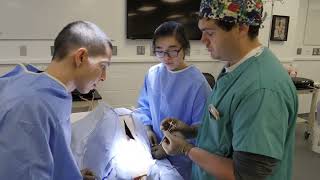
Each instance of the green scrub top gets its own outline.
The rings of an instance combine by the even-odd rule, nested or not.
[[[277,59],[269,49],[265,48],[260,53],[253,56],[241,64],[231,72],[226,74],[220,74],[211,96],[207,102],[206,109],[204,112],[203,121],[197,137],[197,146],[211,153],[228,158],[232,158],[233,152],[238,151],[246,152],[263,155],[280,160],[272,176],[268,177],[267,180],[289,180],[292,176],[292,161],[294,153],[295,126],[298,104],[296,89],[286,71]],[[193,179],[214,180],[215,178],[207,173],[197,165],[193,163],[192,176]],[[214,106],[219,113],[219,118],[208,111],[210,106]]]

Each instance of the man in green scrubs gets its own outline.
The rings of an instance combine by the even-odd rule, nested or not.
[[[290,180],[292,176],[292,162],[294,146],[295,124],[298,105],[296,90],[288,74],[274,54],[267,48],[262,46],[258,39],[259,28],[262,22],[262,13],[263,5],[261,0],[202,0],[200,7],[200,18],[198,25],[202,33],[201,41],[205,44],[212,57],[225,62],[225,66],[219,75],[211,96],[207,101],[202,124],[199,128],[194,126],[188,126],[179,120],[171,118],[164,120],[161,127],[167,139],[161,144],[168,155],[185,154],[193,161],[192,178],[206,180],[210,179],[265,180]],[[174,135],[173,131],[179,131],[188,138],[197,137],[196,146],[191,145],[184,139]],[[171,131],[167,131],[170,125]]]

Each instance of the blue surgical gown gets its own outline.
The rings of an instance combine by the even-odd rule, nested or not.
[[[83,179],[75,162],[70,149],[71,133],[69,117],[70,118],[72,98],[63,85],[58,82],[44,73],[34,73],[38,70],[31,66],[18,65],[11,71],[0,78],[0,102],[1,106],[0,113],[0,177],[12,180],[31,180],[35,179],[48,180],[78,180]]]
[[[200,71],[195,66],[191,65],[184,69],[179,71],[170,71],[161,63],[150,68],[145,77],[144,83],[139,96],[138,103],[139,112],[144,115],[140,118],[144,125],[151,125],[157,137],[158,142],[160,142],[163,136],[163,134],[160,129],[161,121],[168,117],[180,119],[189,125],[194,125],[199,124],[202,117],[202,113],[205,106],[207,97],[211,94],[211,89],[205,78]],[[183,156],[169,156],[168,159],[177,169],[184,179],[190,179],[191,175],[191,160]]]

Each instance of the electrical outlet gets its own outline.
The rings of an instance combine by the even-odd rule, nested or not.
[[[51,57],[52,55],[53,57],[54,51],[54,46],[50,46]]]
[[[317,48],[313,48],[312,51],[312,56],[314,56],[318,54],[317,50],[318,52]]]
[[[144,55],[145,53],[145,46],[137,46],[137,55]]]
[[[112,46],[112,54],[113,56],[117,56],[117,46]]]
[[[313,56],[318,55],[318,50],[320,49],[316,48],[313,48],[312,56],[313,54]]]
[[[27,56],[27,46],[23,45],[19,47],[20,52],[20,56]]]
[[[297,48],[297,55],[301,55],[302,53],[302,48]]]

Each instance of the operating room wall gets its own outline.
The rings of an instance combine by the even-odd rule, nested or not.
[[[320,48],[320,42],[318,42],[318,45],[306,45],[304,42],[306,23],[308,11],[308,4],[319,0],[300,0],[299,5],[297,9],[298,13],[296,29],[291,33],[291,37],[297,42],[292,46],[293,60],[292,64],[298,69],[298,76],[308,78],[313,80],[316,82],[320,82],[320,56],[312,56],[313,48]],[[311,94],[307,95],[299,95],[299,112],[309,112],[311,103]],[[297,48],[302,48],[301,55],[297,55]],[[314,34],[314,36],[319,36],[320,34]],[[314,4],[310,4],[310,6],[314,6]],[[320,17],[315,17],[319,19]]]
[[[114,20],[117,21],[115,29],[118,31],[115,36],[112,32],[113,44],[117,46],[118,50],[118,55],[113,57],[113,62],[107,74],[107,80],[98,86],[98,91],[102,96],[104,101],[114,106],[124,106],[128,107],[136,105],[136,100],[143,82],[144,76],[149,67],[159,62],[150,55],[150,40],[127,40],[125,34],[125,0],[113,0],[112,8],[106,7],[106,14],[114,17]],[[311,56],[312,51],[310,52],[311,47],[303,45],[303,32],[305,24],[306,8],[306,1],[302,0],[285,0],[285,3],[275,2],[273,14],[284,15],[290,16],[290,20],[288,41],[284,42],[269,42],[270,49],[275,52],[282,62],[286,64],[291,64],[297,67],[299,71],[299,75],[320,81],[320,58],[315,58]],[[51,59],[49,47],[53,45],[53,41],[33,40],[12,40],[0,40],[0,74],[4,73],[13,67],[13,64],[21,62],[29,63],[30,62],[43,69]],[[196,65],[201,71],[211,73],[216,77],[223,66],[223,63],[213,60],[209,58],[205,48],[199,41],[191,41],[191,56],[187,58],[189,63]],[[300,113],[309,111],[310,97],[301,95],[300,100],[301,101],[299,111]],[[136,46],[140,45],[145,46],[146,51],[146,55],[136,55]],[[26,46],[28,51],[27,56],[20,56],[20,46]],[[295,54],[297,47],[303,47],[303,54],[299,56]],[[264,27],[270,29],[269,25]],[[270,13],[268,17],[271,18]]]

